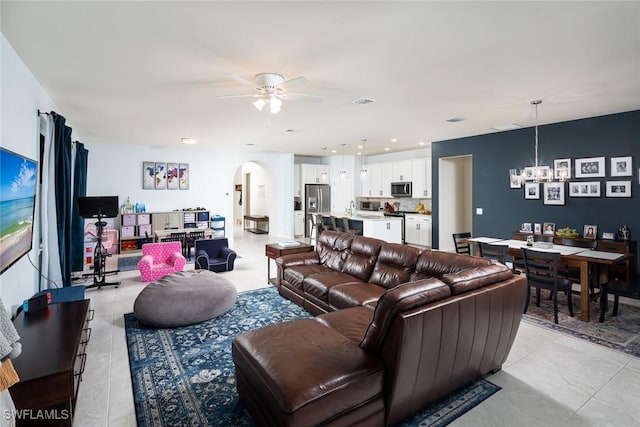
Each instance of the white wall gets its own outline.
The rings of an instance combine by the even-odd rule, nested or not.
[[[39,162],[39,145],[40,123],[36,110],[47,111],[56,110],[55,105],[13,49],[2,33],[0,43],[0,146],[35,160]],[[18,305],[38,291],[38,273],[30,263],[28,257],[24,257],[0,275],[0,294],[6,309],[14,313]],[[28,255],[35,265],[39,264],[38,248],[39,236],[39,229],[37,225],[40,217],[36,211],[35,222],[34,249]],[[40,200],[37,196],[36,201],[38,208]]]

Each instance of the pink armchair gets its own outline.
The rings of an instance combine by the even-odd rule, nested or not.
[[[142,281],[147,282],[155,280],[174,272],[182,271],[186,263],[186,259],[182,254],[182,249],[181,242],[162,242],[160,243],[147,243],[142,245],[142,251],[143,255],[142,259],[138,262],[137,266],[141,274]]]

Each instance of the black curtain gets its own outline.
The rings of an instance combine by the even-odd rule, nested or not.
[[[71,229],[73,195],[71,193],[72,146],[71,137],[72,129],[65,125],[66,119],[62,116],[52,112],[54,119],[54,143],[56,208],[58,231],[58,242],[60,257],[60,262],[62,281],[63,286],[71,286],[71,246],[72,227]]]
[[[79,215],[78,208],[78,198],[86,196],[87,176],[88,150],[84,148],[84,144],[77,142],[75,144],[75,160],[73,166],[74,175],[73,196],[71,230],[71,271],[82,271],[84,260],[84,219]]]

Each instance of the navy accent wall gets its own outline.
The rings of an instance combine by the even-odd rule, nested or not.
[[[432,143],[433,242],[437,245],[439,233],[438,228],[439,216],[448,214],[438,210],[439,158],[466,155],[473,155],[473,182],[472,186],[473,234],[477,236],[492,236],[508,238],[524,222],[538,223],[553,222],[558,229],[568,226],[582,233],[584,224],[598,225],[598,238],[604,230],[616,233],[620,226],[629,225],[632,240],[640,240],[640,189],[638,173],[640,166],[640,110],[623,113],[539,126],[539,164],[553,166],[553,159],[572,158],[572,181],[601,181],[601,197],[569,198],[567,182],[565,185],[565,206],[545,206],[542,200],[524,200],[524,189],[509,189],[509,169],[519,169],[534,165],[534,127]],[[596,157],[605,156],[606,177],[602,178],[575,179],[575,158]],[[633,175],[629,177],[610,177],[610,157],[632,156]],[[605,182],[614,180],[631,181],[631,198],[607,198]],[[475,207],[483,207],[484,215],[475,215]]]

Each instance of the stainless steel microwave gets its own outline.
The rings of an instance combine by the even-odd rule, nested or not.
[[[378,201],[360,201],[360,210],[367,211],[378,211],[380,208],[380,202]]]
[[[391,182],[391,195],[394,197],[412,197],[412,182]]]

